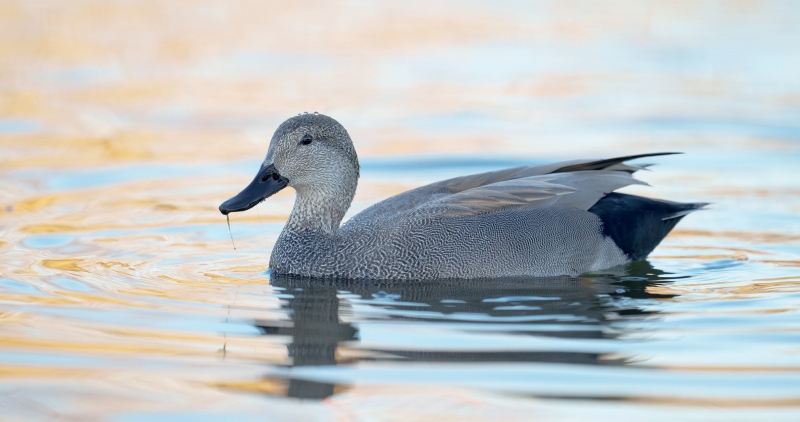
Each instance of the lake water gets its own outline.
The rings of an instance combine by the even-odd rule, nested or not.
[[[93,2],[46,3],[9,0],[0,5],[0,353],[0,419],[148,421],[265,420],[453,420],[799,420],[800,411],[800,3],[789,1],[591,1],[477,2],[329,3]],[[710,209],[687,216],[646,261],[579,277],[398,283],[326,281],[279,277],[267,272],[268,256],[294,201],[289,188],[250,211],[231,215],[231,234],[216,207],[250,181],[265,153],[273,130],[285,118],[304,111],[330,114],[349,129],[362,162],[362,178],[350,215],[390,195],[443,178],[525,164],[663,151],[686,153],[648,160],[658,165],[638,176],[653,186],[625,188],[627,192],[685,202],[712,202]]]

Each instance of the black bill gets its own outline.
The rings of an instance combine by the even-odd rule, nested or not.
[[[232,212],[245,211],[255,206],[260,202],[286,187],[289,181],[280,175],[274,165],[269,165],[259,171],[251,183],[237,195],[229,199],[220,205],[219,209],[222,214],[226,215]]]

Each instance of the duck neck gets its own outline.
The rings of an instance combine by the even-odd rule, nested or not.
[[[351,204],[355,192],[343,192],[325,192],[298,190],[295,203],[284,231],[295,232],[314,232],[328,236],[332,236],[336,234],[344,216]]]

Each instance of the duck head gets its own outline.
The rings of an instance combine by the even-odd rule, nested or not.
[[[342,218],[349,206],[355,191],[360,168],[355,150],[349,135],[342,125],[330,117],[316,113],[298,115],[287,120],[278,127],[273,136],[265,159],[253,180],[239,193],[221,204],[218,208],[222,214],[248,210],[289,185],[297,191],[298,199],[310,203],[318,203],[321,208],[329,208],[333,205],[341,203],[344,209],[341,213]]]

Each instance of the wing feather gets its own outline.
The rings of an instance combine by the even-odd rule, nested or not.
[[[532,166],[524,166],[459,177],[429,184],[391,197],[368,208],[352,218],[347,224],[381,224],[412,212],[443,212],[449,215],[468,215],[486,213],[516,207],[541,207],[556,204],[587,210],[608,193],[626,186],[637,184],[647,185],[631,176],[637,171],[644,169],[648,165],[630,165],[624,161],[640,158],[676,154],[672,152],[633,155],[600,160],[577,160]]]

